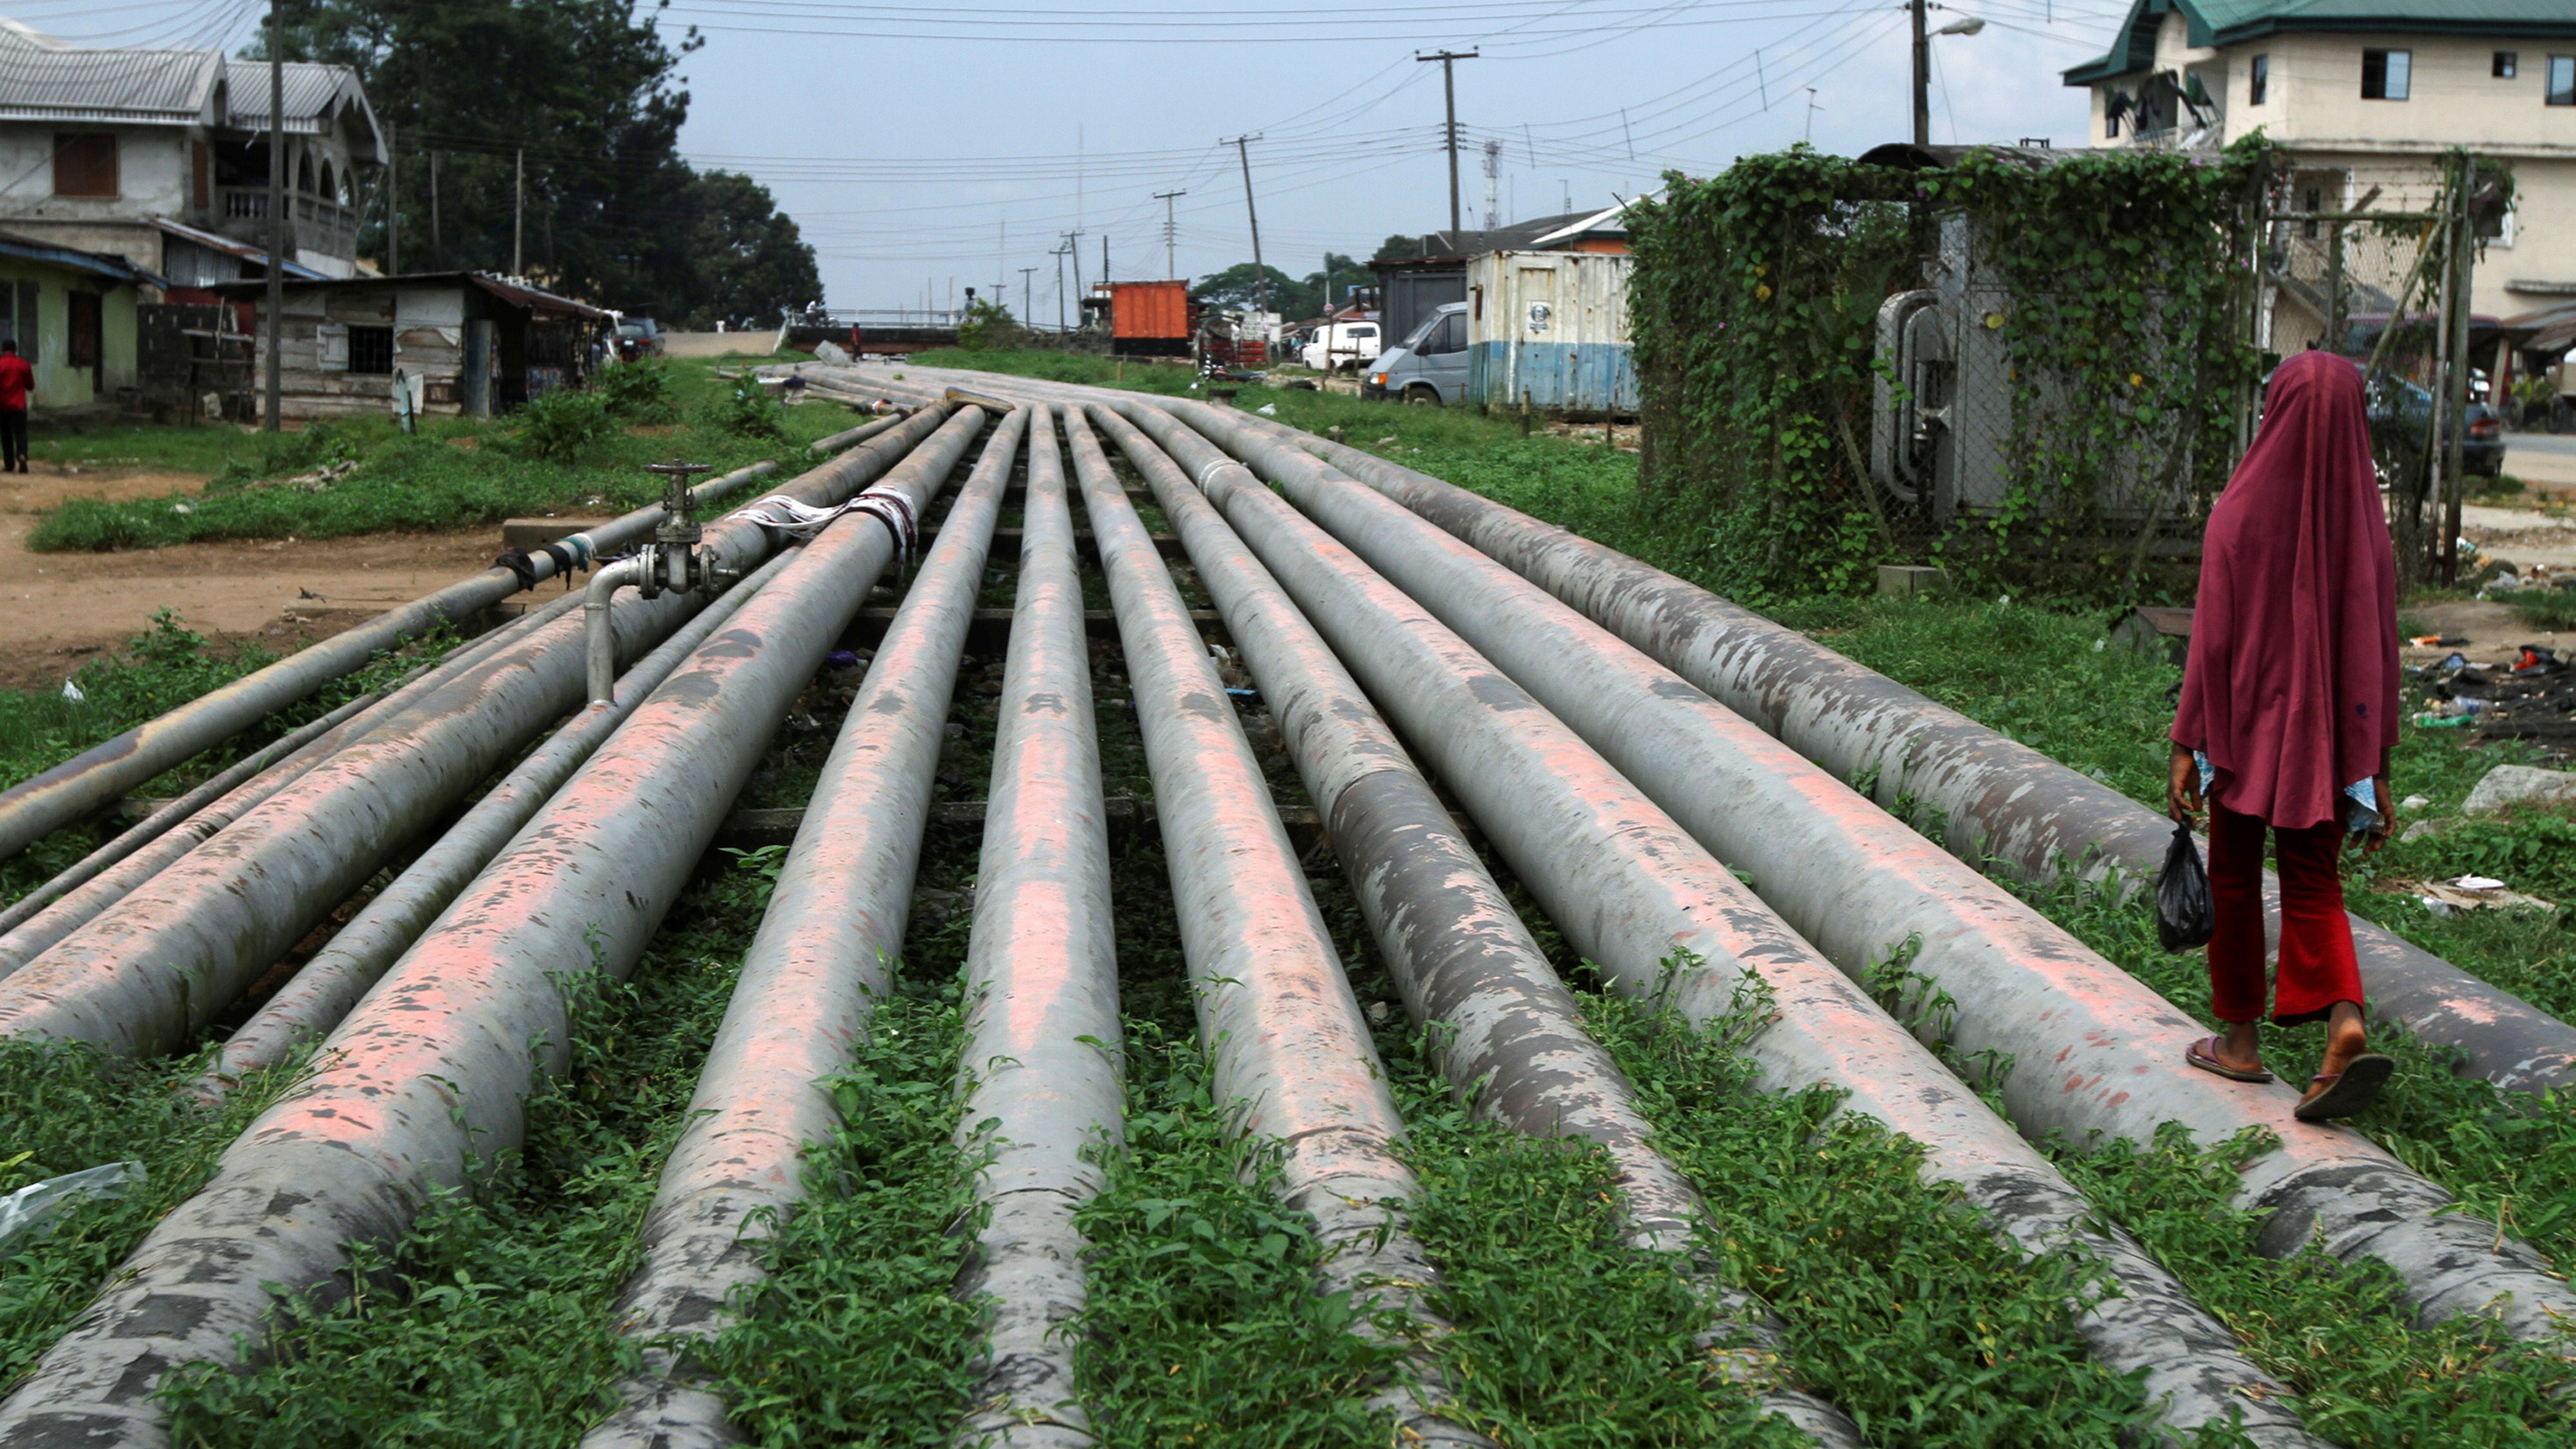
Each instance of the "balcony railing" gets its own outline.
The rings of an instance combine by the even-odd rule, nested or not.
[[[288,244],[292,252],[309,252],[337,258],[350,258],[355,256],[356,213],[350,208],[307,194],[287,193]],[[269,195],[265,187],[222,188],[220,230],[227,236],[264,247],[268,244]]]

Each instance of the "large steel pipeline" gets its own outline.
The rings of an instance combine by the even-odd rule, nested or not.
[[[1625,1241],[1649,1251],[1692,1256],[1708,1212],[1695,1186],[1649,1143],[1652,1132],[1618,1066],[1582,1026],[1578,1007],[1439,798],[1326,643],[1175,462],[1115,411],[1093,414],[1148,483],[1223,616],[1318,810],[1413,1021],[1441,1024],[1440,1065],[1455,1094],[1524,1134],[1551,1139],[1571,1135],[1599,1145],[1615,1169]],[[1860,1443],[1857,1428],[1823,1401],[1776,1381],[1777,1334],[1758,1298],[1713,1284],[1703,1286],[1711,1320],[1703,1339],[1730,1381],[1751,1385],[1763,1406],[1828,1445]]]
[[[1175,408],[1217,437],[1254,427],[1315,453],[1533,581],[1842,779],[1874,779],[1874,797],[1890,807],[1909,797],[1946,814],[1949,848],[1973,862],[1991,859],[2025,880],[2050,878],[2063,865],[2116,867],[2133,882],[2151,881],[2171,840],[2171,821],[2107,786],[1798,634],[1643,562],[1437,479],[1330,441],[1239,414],[1184,401]],[[2534,1092],[2576,1084],[2576,1028],[2356,915],[2350,920],[2373,1016],[2462,1054],[2464,1069],[2508,1089]],[[2267,928],[2278,938],[2278,880],[2265,874]]]
[[[0,914],[0,938],[46,907],[158,839],[232,791],[384,699],[388,691],[381,690],[353,699],[262,747],[157,809],[25,895]],[[388,688],[400,688],[430,671],[432,664],[424,664],[407,673]]]
[[[444,659],[414,670],[400,684],[360,708],[333,712],[339,721],[284,757],[193,810],[158,836],[0,936],[0,979],[10,975],[150,881],[231,824],[335,755],[375,731],[443,682],[451,681],[568,611],[568,601],[559,599],[458,649]]]
[[[0,1408],[0,1447],[101,1443],[157,1449],[169,1440],[153,1391],[170,1366],[197,1360],[232,1365],[258,1351],[274,1294],[325,1291],[348,1268],[351,1243],[399,1241],[429,1190],[464,1182],[474,1162],[514,1151],[524,1138],[524,1102],[539,1072],[566,1068],[573,982],[631,971],[795,697],[895,554],[894,540],[875,518],[842,516],[663,685],[547,805],[317,1051],[314,1075],[260,1116],[221,1158],[212,1181],[162,1219],[92,1305]],[[917,508],[927,504],[984,419],[964,408],[885,478]]]
[[[986,445],[878,649],[818,781],[697,1083],[689,1124],[668,1157],[640,1235],[642,1258],[620,1293],[617,1328],[640,1347],[642,1372],[619,1386],[625,1405],[584,1435],[584,1449],[678,1449],[738,1442],[720,1397],[700,1384],[679,1342],[720,1332],[732,1294],[759,1276],[760,1239],[804,1198],[806,1146],[828,1139],[836,1119],[827,1080],[846,1063],[874,1002],[888,992],[899,958],[949,700],[989,545],[1025,422],[1025,410],[1007,414]],[[883,561],[865,568],[871,585]]]
[[[286,1063],[303,1046],[326,1035],[559,787],[707,637],[798,555],[787,549],[714,600],[626,672],[611,702],[585,705],[372,899],[246,1021],[227,1036],[215,1058],[186,1088],[202,1101],[220,1101],[246,1076]]]
[[[1544,591],[1394,502],[1301,453],[1274,446],[1254,460],[1294,503],[1477,648],[1573,728],[1721,859],[1750,873],[1761,897],[1856,980],[1900,948],[1958,1004],[1945,1041],[1962,1052],[2020,1064],[1999,1086],[2008,1114],[2027,1136],[2150,1140],[2161,1123],[2180,1120],[2210,1143],[2259,1127],[2282,1141],[2240,1173],[2239,1203],[2272,1213],[2259,1240],[2265,1251],[2287,1256],[2317,1239],[2337,1258],[2381,1260],[2427,1320],[2477,1313],[2534,1342],[2553,1343],[2576,1310],[2576,1294],[2525,1244],[2458,1212],[2456,1200],[2353,1130],[2296,1122],[2293,1087],[2229,1084],[2186,1065],[2185,1050],[2206,1029],[1997,885],[1788,748]]]
[[[1405,1005],[1417,1023],[1439,1022],[1438,1056],[1455,1094],[1519,1130],[1539,1137],[1579,1136],[1602,1147],[1618,1171],[1630,1242],[1656,1251],[1688,1251],[1704,1210],[1696,1190],[1647,1140],[1653,1134],[1616,1064],[1582,1027],[1579,1008],[1436,793],[1324,640],[1188,476],[1216,464],[1233,465],[1165,414],[1141,410],[1134,422],[1105,409],[1092,415],[1150,487],[1239,649],[1327,831]]]
[[[1352,1332],[1374,1333],[1379,1312],[1401,1313],[1424,1343],[1446,1330],[1426,1305],[1438,1273],[1401,1217],[1400,1203],[1418,1195],[1418,1182],[1388,1145],[1404,1130],[1365,1022],[1230,699],[1164,563],[1079,411],[1065,417],[1075,472],[1109,586],[1150,774],[1202,1047],[1210,1055],[1211,1096],[1238,1114],[1237,1131],[1281,1146],[1281,1200],[1316,1225],[1322,1290],[1347,1295],[1360,1311]],[[1419,1344],[1407,1356],[1413,1382],[1391,1382],[1368,1395],[1370,1409],[1391,1413],[1409,1441],[1493,1449],[1491,1441],[1439,1417],[1449,1395],[1435,1363]]]
[[[541,552],[518,560],[525,572],[501,564],[360,624],[132,729],[0,793],[0,861],[59,827],[111,805],[126,793],[365,664],[374,653],[451,622],[464,619],[557,572],[555,554]],[[616,552],[649,536],[664,514],[657,503],[558,542],[578,562]],[[693,502],[712,502],[775,470],[775,463],[763,462],[703,483],[692,494]]]
[[[568,615],[424,692],[375,730],[314,768],[0,984],[0,1033],[89,1041],[116,1052],[144,1054],[175,1049],[215,1017],[310,927],[357,890],[405,841],[428,829],[538,731],[582,704],[584,661],[582,621]],[[802,501],[836,502],[901,455],[937,418],[926,412],[912,425],[808,472],[785,490]],[[705,600],[703,595],[668,594],[617,614],[620,656],[633,657],[675,628]],[[765,528],[735,516],[708,526],[701,550],[717,573],[744,571],[773,550]]]
[[[960,1296],[987,1298],[993,1304],[974,1407],[957,1429],[959,1449],[991,1444],[1020,1449],[1085,1449],[1097,1443],[1074,1382],[1075,1322],[1086,1304],[1083,1248],[1073,1217],[1103,1186],[1094,1144],[1114,1148],[1124,1141],[1120,1018],[1109,857],[1081,584],[1063,467],[1049,407],[1034,407],[1018,579],[965,969],[968,1027],[959,1145],[979,1158],[975,1188],[988,1213]]]
[[[2279,1402],[2284,1397],[2174,1278],[2125,1233],[2104,1226],[2072,1186],[1863,992],[1757,900],[1740,880],[1578,736],[1449,629],[1251,475],[1146,408],[1135,417],[1170,438],[1200,487],[1475,817],[1569,942],[1627,994],[1670,1004],[1701,1025],[1730,1013],[1745,974],[1757,976],[1779,1010],[1751,1047],[1775,1086],[1790,1089],[1821,1083],[1844,1093],[1842,1110],[1870,1116],[1923,1145],[1927,1177],[1957,1184],[2025,1254],[2071,1246],[2105,1264],[2120,1293],[2081,1309],[2074,1325],[2094,1355],[2121,1372],[2138,1372],[2168,1434],[2236,1420],[2261,1445],[2313,1449],[2319,1444]]]

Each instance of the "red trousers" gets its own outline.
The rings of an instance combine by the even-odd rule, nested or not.
[[[2273,1020],[2285,1026],[2324,1019],[2337,1001],[2363,1002],[2363,995],[2336,861],[2344,828],[2331,820],[2304,829],[2272,829],[2281,898],[2281,935]],[[2209,872],[2215,928],[2207,953],[2215,1017],[2232,1024],[2261,1018],[2266,996],[2266,941],[2261,879],[2266,825],[2260,818],[2236,814],[2211,800]]]

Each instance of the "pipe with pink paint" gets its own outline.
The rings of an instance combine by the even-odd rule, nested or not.
[[[1949,848],[1972,861],[1994,860],[2025,879],[2051,879],[2062,863],[2114,866],[2135,882],[2153,880],[2171,837],[2171,821],[2111,788],[1759,615],[1638,560],[1437,479],[1336,442],[1243,418],[1322,457],[1538,584],[1843,780],[1874,779],[1874,798],[1887,805],[1907,797],[1946,814]],[[2462,1054],[2464,1070],[2520,1092],[2576,1085],[2576,1025],[2564,1022],[2356,915],[2350,920],[2373,1015]],[[2266,911],[2278,936],[2278,880],[2266,873]],[[1225,412],[1183,402],[1178,409],[1195,421]]]
[[[1927,1177],[1954,1183],[2026,1254],[2070,1246],[2105,1263],[2121,1292],[2082,1309],[2074,1323],[2091,1352],[2118,1371],[2137,1373],[2168,1437],[2233,1420],[2272,1449],[2317,1449],[2319,1443],[2279,1401],[2287,1396],[2238,1351],[2232,1336],[2126,1233],[2104,1228],[2073,1186],[1860,989],[1767,908],[1730,871],[1596,751],[1473,648],[1254,477],[1151,409],[1133,415],[1165,441],[1319,632],[1485,828],[1488,837],[1571,943],[1625,994],[1669,1004],[1702,1025],[1729,1014],[1745,974],[1757,976],[1779,1010],[1749,1048],[1775,1088],[1826,1084],[1845,1094],[1843,1110],[1871,1116],[1924,1146]]]
[[[1439,1276],[1400,1213],[1419,1185],[1389,1146],[1404,1130],[1365,1022],[1226,690],[1156,549],[1080,412],[1068,412],[1065,422],[1076,475],[1110,588],[1147,760],[1203,1048],[1210,1054],[1212,1096],[1239,1111],[1238,1130],[1282,1145],[1282,1200],[1316,1224],[1322,1292],[1349,1294],[1360,1313],[1353,1332],[1371,1332],[1377,1311],[1400,1311],[1426,1339],[1446,1330],[1424,1302]],[[1449,1394],[1428,1354],[1410,1356],[1411,1380],[1374,1388],[1366,1403],[1392,1415],[1408,1441],[1491,1448],[1493,1442],[1440,1416]]]
[[[365,737],[336,752],[0,984],[0,1034],[88,1041],[119,1054],[147,1054],[177,1049],[213,1019],[320,919],[353,894],[401,845],[437,826],[453,806],[543,729],[583,703],[585,665],[582,622],[568,613],[453,676],[441,676]],[[939,423],[936,411],[805,474],[782,491],[807,503],[836,503],[907,455],[915,441]],[[619,657],[634,658],[704,605],[704,594],[667,594],[618,612]],[[735,515],[706,526],[703,548],[717,573],[746,570],[767,557],[777,545],[763,526]]]
[[[269,1108],[224,1154],[210,1183],[158,1223],[91,1306],[0,1406],[0,1447],[99,1442],[160,1449],[169,1432],[153,1390],[169,1367],[194,1360],[234,1365],[259,1349],[275,1293],[323,1290],[349,1268],[351,1243],[398,1241],[428,1191],[464,1182],[471,1161],[514,1150],[523,1139],[525,1101],[539,1074],[569,1064],[567,980],[631,970],[758,762],[777,723],[895,555],[895,539],[876,517],[843,515],[689,658],[519,834],[321,1047],[313,1075]],[[884,479],[919,509],[929,502],[984,421],[979,410],[963,409]],[[571,632],[563,684],[579,688],[581,655]]]
[[[373,898],[247,1020],[225,1039],[215,1059],[185,1088],[202,1101],[219,1101],[250,1074],[285,1064],[304,1045],[325,1036],[562,784],[702,642],[797,555],[788,549],[723,594],[625,673],[612,701],[585,705]]]
[[[1073,1217],[1103,1186],[1094,1146],[1117,1147],[1124,1139],[1121,1034],[1109,857],[1081,586],[1066,481],[1051,408],[1033,407],[1023,540],[965,971],[968,1027],[959,1146],[980,1159],[975,1187],[989,1213],[959,1293],[991,1302],[982,1378],[956,1439],[962,1449],[988,1444],[1024,1449],[1084,1449],[1098,1443],[1074,1382],[1075,1321],[1086,1303],[1083,1245]]]
[[[1748,872],[1760,897],[1856,980],[1909,943],[1917,969],[1958,1002],[1946,1043],[1965,1055],[2015,1063],[1999,1087],[2010,1118],[2029,1136],[2152,1138],[2160,1123],[2182,1121],[2205,1143],[2262,1128],[2283,1144],[2243,1170],[2238,1202],[2271,1212],[2259,1246],[2285,1256],[2316,1240],[2339,1259],[2375,1258],[2391,1269],[2426,1320],[2476,1313],[2533,1342],[2556,1343],[2576,1296],[2526,1244],[2459,1212],[2452,1197],[2353,1130],[2295,1122],[2293,1087],[2228,1084],[2186,1065],[2185,1048],[2207,1029],[2010,894],[1773,738],[1544,591],[1394,502],[1303,454],[1278,446],[1257,449],[1253,465],[1303,511],[1473,645],[1594,746],[1723,861]]]
[[[0,936],[0,979],[15,972],[149,882],[238,819],[397,716],[441,683],[452,681],[567,612],[570,601],[560,599],[459,648],[447,658],[413,672],[401,684],[346,716],[290,753],[173,823],[167,830]]]
[[[1005,416],[986,444],[877,651],[819,778],[697,1083],[688,1125],[667,1160],[641,1232],[642,1258],[620,1293],[618,1331],[641,1346],[643,1373],[619,1386],[624,1405],[583,1436],[583,1449],[665,1449],[736,1442],[721,1397],[699,1383],[673,1338],[711,1337],[725,1325],[730,1296],[758,1278],[763,1214],[774,1223],[804,1199],[804,1148],[829,1137],[837,1118],[828,1085],[898,965],[948,706],[992,533],[1026,421],[1025,408]]]

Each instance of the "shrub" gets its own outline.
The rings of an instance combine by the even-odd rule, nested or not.
[[[533,398],[521,411],[515,439],[516,447],[530,456],[556,462],[572,462],[619,431],[607,402],[601,393],[558,389]]]
[[[731,391],[718,400],[709,421],[715,428],[746,438],[781,440],[785,437],[783,414],[778,400],[750,373],[735,378]]]
[[[632,423],[658,424],[678,421],[679,411],[668,364],[658,359],[641,359],[607,368],[598,379],[595,389],[610,416]]]

